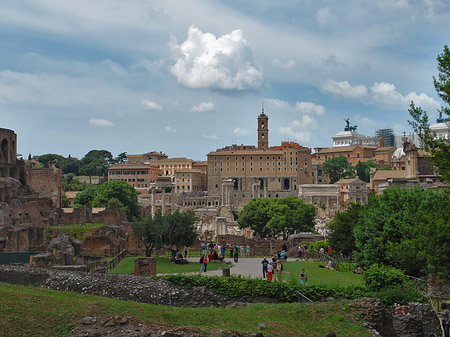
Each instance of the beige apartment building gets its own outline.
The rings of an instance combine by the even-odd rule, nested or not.
[[[151,183],[155,181],[158,176],[162,175],[162,171],[158,167],[150,165],[136,165],[125,163],[113,165],[108,169],[108,181],[117,180],[124,181],[133,186],[140,194],[147,193]]]
[[[176,171],[174,176],[175,180],[175,188],[177,193],[185,193],[205,191],[206,189],[206,174],[200,170],[192,169],[184,168],[186,169],[181,169]]]
[[[208,167],[207,181],[208,195],[219,195],[223,193],[222,183],[232,181],[233,199],[237,202],[262,197],[285,197],[297,194],[297,185],[302,184],[312,184],[311,167],[311,149],[292,142],[284,142],[279,146],[269,147],[269,138],[268,117],[263,111],[257,118],[258,124],[258,146],[239,145],[233,145],[211,152],[207,155]]]

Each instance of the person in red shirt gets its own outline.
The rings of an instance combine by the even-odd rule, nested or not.
[[[203,254],[202,258],[201,256],[200,259],[201,267],[200,272],[205,272],[207,271],[208,259],[206,255],[207,254]]]

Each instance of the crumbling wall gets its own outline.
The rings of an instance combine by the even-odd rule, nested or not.
[[[433,334],[437,336],[441,336],[441,330],[439,320],[437,316],[429,304],[419,303],[410,303],[407,305],[409,309],[409,315],[395,313],[395,306],[388,306],[383,304],[380,300],[371,298],[363,298],[354,301],[350,304],[360,313],[360,319],[364,321],[364,324],[374,336],[405,337],[403,336],[414,337],[427,337]]]
[[[38,286],[56,290],[72,291],[81,293],[147,303],[163,305],[197,307],[223,307],[236,302],[251,303],[276,303],[274,299],[262,297],[256,298],[248,296],[234,298],[214,293],[211,289],[202,288],[188,289],[178,285],[171,284],[164,280],[130,275],[119,275],[94,273],[72,272],[35,268],[1,265],[0,270],[0,282]]]
[[[32,168],[26,170],[28,185],[41,197],[49,198],[52,202],[55,209],[61,209],[62,205],[62,170],[55,168],[46,168],[36,169]]]
[[[80,224],[93,223],[102,223],[114,225],[118,225],[122,224],[126,222],[126,215],[120,211],[119,206],[115,203],[111,203],[108,209],[106,209],[97,213],[92,213],[92,208],[89,204],[83,207],[78,208],[70,209],[70,212],[62,212],[60,217],[59,222],[62,225]]]

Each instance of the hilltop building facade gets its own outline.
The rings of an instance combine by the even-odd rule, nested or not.
[[[208,195],[221,195],[226,204],[230,203],[241,203],[255,198],[266,197],[275,197],[280,198],[297,194],[297,185],[302,184],[312,184],[311,165],[311,149],[292,142],[283,142],[278,146],[269,147],[269,117],[265,114],[263,109],[257,120],[258,146],[246,145],[233,145],[211,152],[207,155],[208,169],[207,179]]]

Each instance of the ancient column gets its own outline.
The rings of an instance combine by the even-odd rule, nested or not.
[[[171,193],[171,211],[174,212],[176,208],[176,204],[175,191],[175,186],[172,186]]]
[[[153,218],[155,214],[155,206],[156,208],[155,199],[155,188],[153,187],[151,187],[151,193],[152,197],[151,206],[151,212]]]
[[[161,201],[162,211],[162,215],[166,214],[165,213],[165,187],[162,187],[162,197]]]

